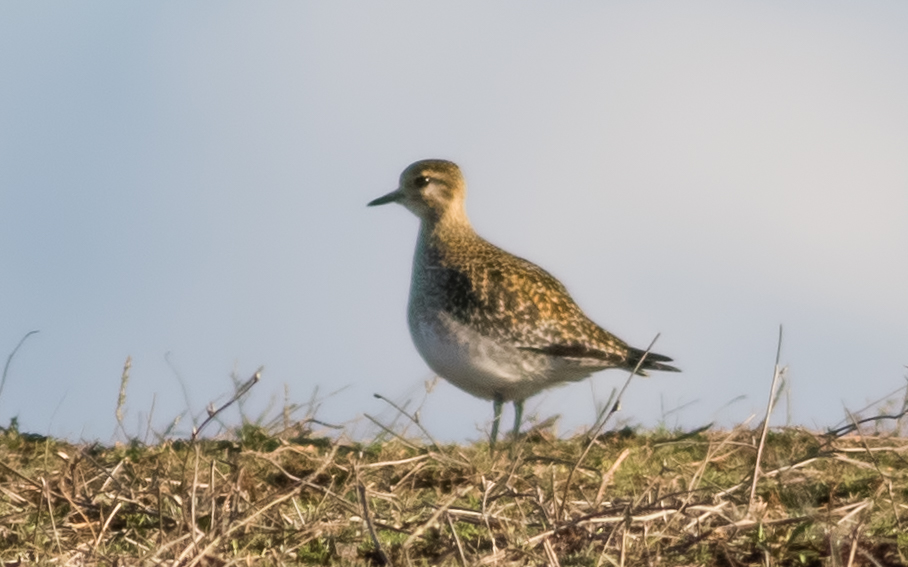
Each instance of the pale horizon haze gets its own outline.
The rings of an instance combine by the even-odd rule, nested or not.
[[[406,305],[418,220],[401,206],[367,208],[365,203],[396,188],[400,171],[417,159],[442,158],[459,163],[468,183],[467,211],[479,235],[555,274],[594,321],[640,349],[661,332],[653,350],[672,357],[683,372],[632,380],[615,424],[731,427],[765,411],[780,324],[784,329],[781,358],[790,392],[772,421],[822,429],[906,384],[908,346],[908,3],[791,2],[787,3],[661,2],[340,3],[336,2],[46,3],[0,3],[0,355],[5,360],[25,334],[36,329],[12,359],[0,398],[0,427],[17,418],[21,430],[79,440],[120,440],[115,414],[123,362],[132,357],[124,423],[127,435],[146,439],[146,423],[161,432],[182,412],[175,435],[185,435],[210,402],[224,403],[232,390],[231,373],[243,380],[265,367],[242,410],[248,417],[279,415],[287,386],[290,402],[305,404],[318,389],[318,419],[343,425],[354,438],[373,430],[364,413],[391,424],[396,415],[374,392],[415,409],[432,435],[445,441],[479,440],[488,432],[493,406],[442,382],[425,394],[431,373],[412,345],[406,323]],[[596,412],[627,375],[609,371],[528,399],[525,413],[532,422],[560,415],[559,432],[565,435],[594,423]],[[236,407],[224,415],[226,425],[239,424]]]

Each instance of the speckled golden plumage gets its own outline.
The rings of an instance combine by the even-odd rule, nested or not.
[[[465,213],[466,186],[459,168],[454,163],[442,160],[423,160],[410,165],[401,175],[399,189],[369,203],[370,207],[397,201],[422,220],[414,259],[409,308],[410,331],[421,355],[435,372],[469,393],[495,401],[495,416],[491,439],[495,441],[503,401],[515,401],[515,433],[519,431],[523,400],[547,387],[584,378],[594,372],[608,368],[636,369],[644,351],[631,347],[587,318],[560,282],[544,270],[489,243],[475,233]],[[641,375],[647,370],[677,371],[665,356],[649,352],[638,370]]]

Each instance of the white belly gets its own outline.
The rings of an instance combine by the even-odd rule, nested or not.
[[[472,395],[487,399],[522,400],[558,383],[583,379],[599,368],[586,366],[579,361],[543,355],[501,344],[477,332],[442,312],[431,318],[416,317],[411,313],[409,320],[412,338],[419,353],[434,372]]]

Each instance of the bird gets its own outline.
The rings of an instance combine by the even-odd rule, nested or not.
[[[518,439],[525,400],[547,388],[584,379],[596,372],[614,367],[646,375],[648,370],[679,372],[669,357],[635,348],[603,329],[586,316],[559,280],[529,261],[509,253],[477,235],[465,211],[466,182],[459,166],[444,159],[425,159],[409,165],[400,175],[398,188],[367,203],[371,207],[397,202],[417,216],[420,222],[413,262],[408,305],[408,325],[415,348],[433,372],[475,397],[493,401],[493,419],[489,447],[495,447],[504,402],[513,402],[515,411],[513,437]]]

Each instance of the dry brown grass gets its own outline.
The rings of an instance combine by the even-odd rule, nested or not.
[[[276,436],[248,424],[233,433],[231,440],[169,441],[156,445],[76,445],[8,430],[0,432],[0,558],[7,566],[28,563],[71,565],[381,564],[462,565],[903,565],[908,554],[908,536],[903,535],[908,497],[908,439],[895,436],[825,436],[793,428],[769,432],[754,507],[748,505],[759,431],[747,429],[685,433],[620,431],[589,438],[555,439],[546,431],[536,431],[492,456],[486,444],[434,447],[393,439],[367,446],[295,429]]]

